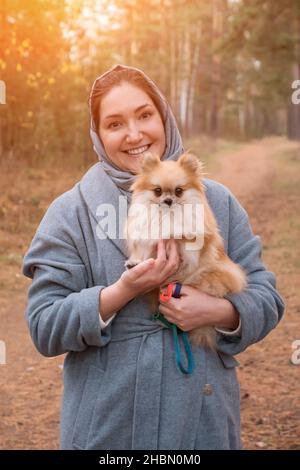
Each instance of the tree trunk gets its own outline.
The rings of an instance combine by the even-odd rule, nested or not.
[[[3,117],[5,112],[5,110],[3,109],[6,104],[1,104],[0,102],[0,159],[4,157],[4,121]],[[2,34],[1,32],[0,36],[1,42],[1,47],[4,52],[5,46],[5,42],[4,44],[5,39],[6,19],[6,0],[3,0],[2,8],[0,12]],[[4,92],[6,96],[6,91],[4,91]],[[6,103],[6,98],[5,101]]]
[[[195,117],[194,115],[195,105],[194,107],[196,92],[197,80],[199,68],[200,56],[200,49],[202,28],[201,19],[195,26],[194,30],[192,32],[192,37],[196,37],[192,42],[191,47],[192,51],[191,56],[191,64],[189,80],[188,93],[187,98],[186,121],[186,130],[187,136],[191,135],[193,130]]]
[[[213,138],[217,139],[219,132],[219,117],[221,78],[221,63],[220,54],[216,52],[213,52],[212,57],[212,75],[211,98],[211,106],[210,129],[210,133]],[[223,22],[223,6],[222,1],[218,0],[212,0],[212,47],[215,48],[218,40],[222,36]]]

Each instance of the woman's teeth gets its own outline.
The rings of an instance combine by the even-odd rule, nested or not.
[[[132,149],[125,151],[129,154],[133,155],[137,155],[142,153],[146,151],[150,146],[151,145],[147,145],[145,146],[133,149]]]

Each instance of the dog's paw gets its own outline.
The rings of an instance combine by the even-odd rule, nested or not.
[[[183,237],[188,240],[191,241],[195,239],[197,235],[195,232],[189,231],[187,231],[183,233]]]
[[[124,265],[127,270],[131,269],[137,265],[138,263],[138,261],[133,261],[135,260],[128,259],[125,263]]]

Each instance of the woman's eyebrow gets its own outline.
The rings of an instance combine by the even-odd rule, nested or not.
[[[115,118],[122,117],[122,115],[120,114],[111,114],[113,115],[109,115],[104,118],[104,120],[111,119],[111,118]],[[147,104],[144,104],[135,109],[134,112],[137,112],[144,108],[150,106],[151,108],[151,104],[149,103],[145,103]]]

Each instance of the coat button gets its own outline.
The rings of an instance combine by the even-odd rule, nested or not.
[[[205,384],[203,388],[203,394],[208,396],[212,394],[213,392],[213,386],[210,384]]]

